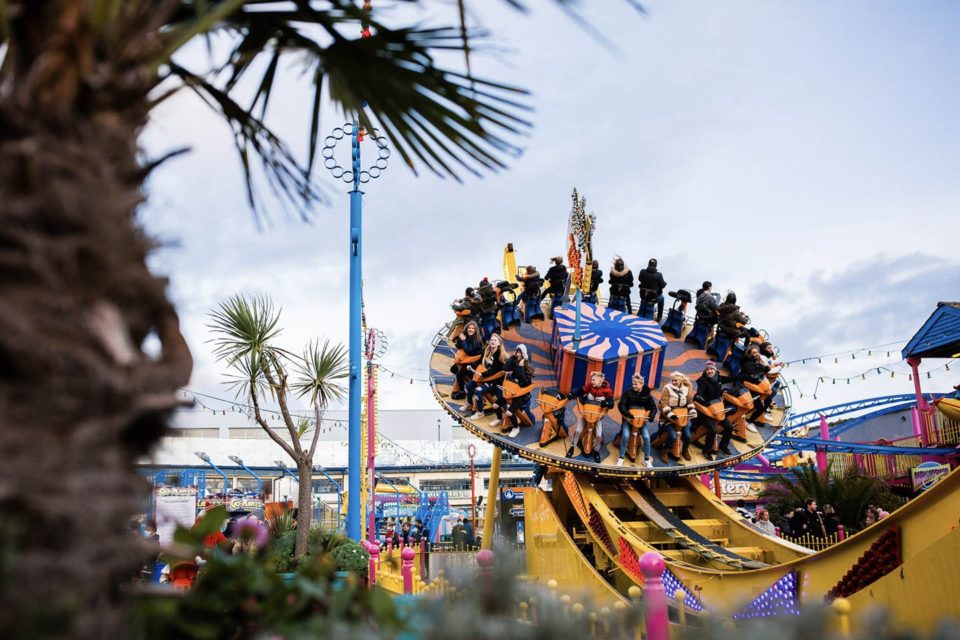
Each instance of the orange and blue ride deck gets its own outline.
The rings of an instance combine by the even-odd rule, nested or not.
[[[537,398],[540,391],[559,390],[565,393],[582,383],[589,371],[604,370],[617,395],[629,387],[632,373],[638,370],[651,387],[656,387],[674,371],[681,371],[695,383],[709,357],[705,351],[683,341],[689,326],[680,338],[664,335],[654,323],[637,317],[584,304],[583,330],[578,348],[572,349],[572,307],[558,309],[556,330],[551,319],[521,324],[502,333],[510,354],[518,344],[525,344],[535,371],[531,410],[537,419],[533,427],[524,427],[513,439],[489,424],[497,418],[491,410],[473,421],[466,418],[472,412],[460,410],[466,401],[450,399],[455,377],[451,373],[455,352],[445,335],[438,335],[431,357],[431,385],[437,399],[448,413],[475,435],[507,451],[541,464],[604,476],[631,478],[661,475],[693,475],[735,465],[758,454],[778,432],[785,417],[782,398],[777,397],[767,423],[759,426],[758,433],[746,432],[746,441],[731,440],[731,457],[720,454],[713,462],[703,458],[699,445],[688,448],[692,461],[662,463],[655,448],[652,454],[650,467],[640,466],[641,456],[636,463],[626,459],[623,466],[616,466],[620,450],[612,442],[620,430],[621,417],[614,407],[603,420],[603,439],[600,464],[582,455],[567,459],[565,453],[572,444],[572,436],[578,416],[573,402],[567,407],[565,418],[568,436],[541,447],[538,442],[543,422]],[[649,427],[653,438],[658,427],[654,424]]]

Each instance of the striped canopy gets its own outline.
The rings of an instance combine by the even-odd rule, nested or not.
[[[555,311],[555,327],[560,349],[579,357],[597,361],[607,361],[663,349],[667,340],[656,322],[618,311],[582,302],[581,309],[581,340],[575,345],[573,340],[574,334],[576,310],[574,305],[565,305]]]

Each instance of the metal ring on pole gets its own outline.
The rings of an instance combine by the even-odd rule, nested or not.
[[[376,146],[376,159],[368,168],[355,171],[346,168],[339,164],[335,158],[337,144],[346,137],[354,137],[354,127],[352,123],[346,123],[342,126],[335,128],[324,140],[324,144],[321,150],[321,156],[324,160],[324,166],[335,179],[342,180],[348,184],[354,183],[355,179],[360,183],[367,183],[380,177],[387,168],[391,150],[387,145],[387,141],[378,129],[372,129],[366,133],[366,139],[373,141]]]

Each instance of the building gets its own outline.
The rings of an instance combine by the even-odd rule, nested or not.
[[[141,461],[141,472],[159,482],[177,484],[199,476],[204,478],[207,494],[221,493],[226,488],[250,492],[260,490],[270,501],[296,500],[298,485],[293,473],[295,466],[285,453],[253,419],[230,404],[220,408],[199,408],[180,411],[175,415],[170,433],[151,456]],[[452,507],[468,510],[471,500],[469,445],[475,446],[475,494],[486,498],[493,446],[475,438],[441,410],[401,411],[386,410],[379,413],[379,443],[376,466],[379,483],[378,491],[395,492],[407,489],[430,493],[447,492]],[[313,495],[322,502],[325,512],[335,513],[345,511],[346,503],[348,448],[346,411],[329,411],[323,416],[314,462]],[[500,482],[501,486],[521,486],[529,484],[533,469],[530,462],[504,454]],[[283,422],[276,414],[267,414],[268,423],[285,442],[291,440]]]

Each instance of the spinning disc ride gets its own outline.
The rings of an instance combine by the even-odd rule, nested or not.
[[[690,461],[663,462],[654,454],[649,468],[627,457],[623,466],[615,466],[619,456],[620,413],[615,406],[599,417],[589,405],[566,400],[570,391],[582,387],[593,371],[603,371],[618,397],[630,386],[631,377],[638,372],[658,398],[660,383],[677,370],[695,382],[711,357],[701,348],[684,340],[693,326],[685,324],[680,336],[666,335],[654,321],[588,303],[581,303],[581,339],[574,341],[575,304],[569,303],[555,309],[553,318],[499,328],[509,354],[519,345],[525,345],[534,369],[531,409],[534,418],[533,425],[522,425],[518,434],[512,438],[502,424],[492,424],[497,418],[488,401],[479,417],[470,417],[474,410],[462,408],[465,401],[453,398],[455,379],[450,367],[469,359],[450,342],[452,326],[436,334],[430,361],[430,382],[436,398],[448,413],[473,434],[509,452],[546,466],[610,477],[647,477],[659,475],[697,475],[737,464],[756,455],[777,435],[786,415],[788,399],[778,392],[770,410],[754,432],[746,428],[745,415],[771,390],[769,385],[756,386],[751,390],[728,390],[725,403],[697,409],[706,418],[728,417],[736,428],[730,445],[731,455],[708,461],[698,445],[689,447]],[[566,457],[579,416],[586,409],[586,418],[598,417],[601,423],[600,463],[586,456]],[[701,444],[706,432],[692,421],[692,442]]]

